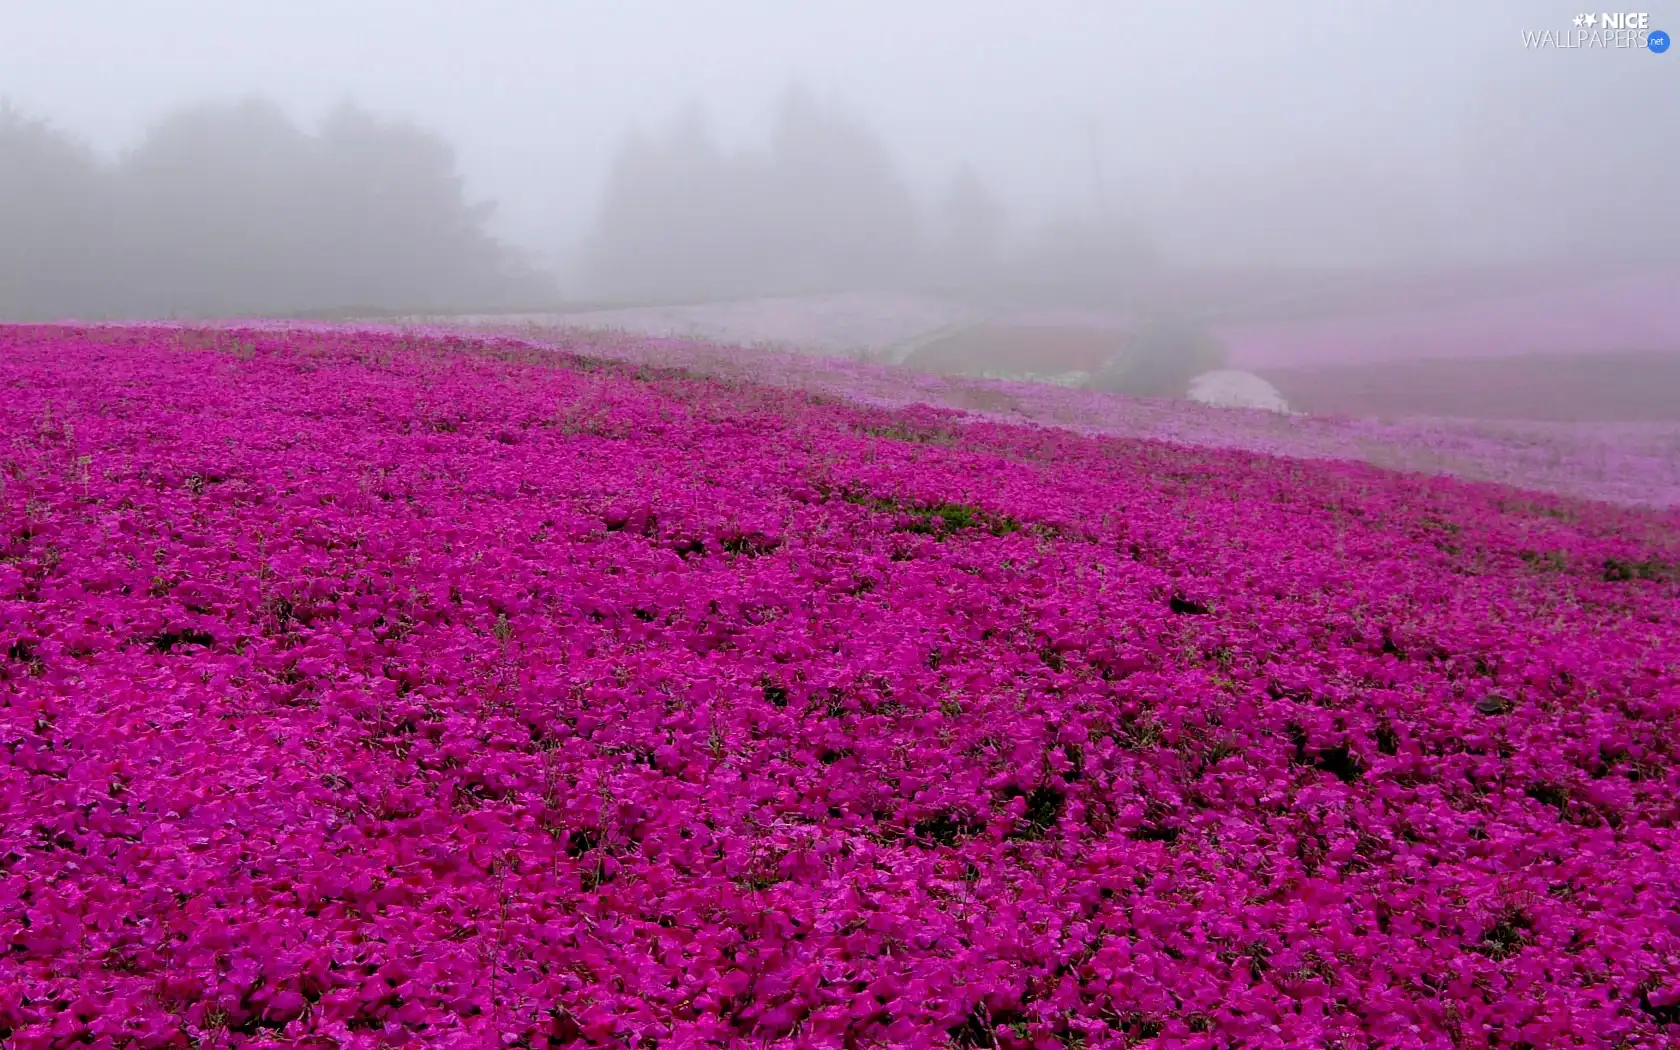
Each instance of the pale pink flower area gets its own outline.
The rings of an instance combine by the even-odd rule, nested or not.
[[[1220,334],[1236,367],[1335,365],[1437,358],[1466,359],[1633,352],[1680,354],[1680,268],[1619,276],[1563,278],[1477,297],[1473,301],[1440,306],[1367,311],[1355,316],[1230,326]]]
[[[1142,439],[1203,434],[1253,416],[1255,446],[1295,432],[1397,446],[1383,427],[1099,398],[1005,382],[920,387],[885,370],[776,373],[767,357],[674,367],[676,344],[512,339],[321,326],[0,328],[0,1041],[11,1047],[1157,1047],[1610,1048],[1680,1043],[1680,514],[1331,461]],[[922,392],[994,400],[984,416],[912,403]],[[1431,456],[1496,459],[1463,436],[1431,446]]]
[[[637,365],[673,367],[726,380],[795,388],[850,402],[885,408],[925,406],[960,410],[965,418],[1048,425],[1085,434],[1164,441],[1191,447],[1229,449],[1309,459],[1366,462],[1399,471],[1485,481],[1552,494],[1652,508],[1680,507],[1680,424],[1670,422],[1582,423],[1403,417],[1389,420],[1279,414],[1276,410],[1244,410],[1175,401],[1139,399],[1052,383],[926,374],[876,363],[692,341],[489,321],[467,326],[364,326],[366,331],[450,338],[495,337]],[[277,330],[299,330],[292,321]]]

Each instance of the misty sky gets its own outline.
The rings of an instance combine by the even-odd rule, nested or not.
[[[0,0],[0,95],[111,152],[135,141],[147,121],[180,103],[260,92],[308,123],[345,98],[421,122],[453,141],[474,195],[499,201],[498,234],[552,254],[584,234],[613,154],[634,122],[659,123],[697,98],[725,143],[757,145],[779,92],[795,78],[842,103],[882,135],[918,192],[931,193],[966,160],[1016,209],[1033,214],[1084,204],[1094,196],[1093,135],[1110,193],[1124,192],[1183,216],[1197,211],[1196,194],[1267,186],[1276,173],[1349,163],[1419,184],[1451,183],[1461,166],[1467,123],[1504,71],[1552,67],[1559,78],[1591,78],[1603,64],[1578,55],[1522,53],[1520,30],[1565,27],[1577,9],[1548,1],[1128,2],[1121,0],[546,0],[453,2],[414,0],[180,0]],[[1641,74],[1680,93],[1680,55],[1647,58]]]

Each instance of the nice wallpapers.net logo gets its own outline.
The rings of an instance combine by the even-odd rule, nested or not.
[[[1652,28],[1649,12],[1602,12],[1578,14],[1574,17],[1570,26],[1562,29],[1524,30],[1522,35],[1525,48],[1540,50],[1612,49],[1619,50],[1641,50],[1659,54],[1667,52],[1671,42],[1670,34],[1665,30]]]

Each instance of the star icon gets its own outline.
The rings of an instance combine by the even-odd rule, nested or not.
[[[1574,26],[1578,28],[1584,26],[1587,21],[1587,15],[1577,15],[1573,20]]]
[[[1588,14],[1583,16],[1586,25],[1589,29],[1595,27],[1597,20],[1597,16],[1592,14]]]

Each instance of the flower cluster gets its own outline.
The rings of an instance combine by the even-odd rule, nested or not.
[[[19,1048],[289,1045],[517,1047],[1527,1047],[1669,1045],[1680,1030],[1680,549],[1673,517],[1330,462],[1321,464],[885,409],[501,341],[340,332],[147,328],[0,329],[0,1041]]]

